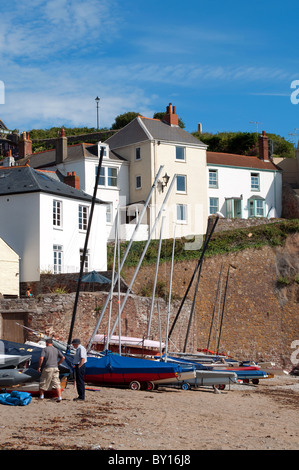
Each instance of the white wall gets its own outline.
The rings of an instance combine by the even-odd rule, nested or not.
[[[38,280],[39,278],[39,227],[39,193],[27,193],[29,194],[2,196],[0,198],[0,218],[1,222],[0,229],[0,237],[7,241],[13,250],[19,254],[20,258],[20,282]]]
[[[78,229],[78,204],[91,205],[83,201],[67,198],[60,198],[50,194],[42,193],[29,193],[20,195],[4,196],[0,197],[0,237],[8,241],[12,249],[20,255],[20,282],[29,282],[38,281],[40,277],[40,271],[53,271],[53,244],[63,245],[64,259],[64,272],[80,271],[80,248],[84,249],[85,232],[80,233]],[[105,220],[105,206],[97,204],[95,206],[89,242],[90,255],[90,270],[107,270],[107,258]],[[53,228],[53,199],[61,200],[63,204],[63,230]]]
[[[90,203],[83,201],[56,197],[42,193],[40,214],[41,220],[41,228],[40,263],[41,271],[53,271],[53,245],[55,244],[63,246],[63,272],[79,272],[80,268],[80,249],[84,248],[86,233],[85,231],[80,231],[78,227],[78,210],[79,205],[88,206],[90,211]],[[105,205],[95,204],[88,247],[90,251],[90,271],[95,270],[106,270],[107,266],[106,232],[103,228],[105,221]],[[62,201],[62,227],[53,227],[52,220],[52,213],[53,199]]]
[[[242,196],[242,218],[248,218],[248,199],[254,196],[259,196],[265,199],[265,216],[274,217],[280,217],[282,208],[281,194],[282,190],[282,182],[281,173],[277,171],[273,171],[256,169],[231,167],[225,167],[209,164],[207,168],[207,176],[208,198],[213,197],[219,198],[219,209],[226,217],[226,207],[225,198],[238,198]],[[218,188],[209,188],[209,177],[208,175],[209,169],[218,169]],[[251,173],[258,173],[260,180],[260,191],[251,191]]]
[[[109,151],[108,149],[103,159],[102,167],[109,167],[116,168],[118,173],[118,187],[98,186],[97,193],[97,198],[108,203],[112,203],[112,222],[106,222],[106,231],[107,239],[114,239],[115,231],[114,221],[116,216],[118,205],[124,206],[129,203],[129,165],[127,162],[118,160],[113,160],[109,158]],[[68,162],[57,165],[57,168],[65,172],[76,172],[76,175],[79,176],[80,185],[80,189],[90,195],[93,195],[96,175],[96,169],[99,163],[99,158],[87,157],[81,160]],[[99,143],[99,147],[103,144]]]
[[[5,295],[10,295],[19,296],[19,257],[17,253],[9,247],[5,241],[0,238],[0,294]]]

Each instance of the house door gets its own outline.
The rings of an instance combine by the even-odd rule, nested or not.
[[[26,330],[21,326],[27,326],[27,313],[21,312],[15,312],[13,313],[1,313],[2,321],[2,332],[1,338],[4,340],[22,343],[26,342]]]
[[[241,218],[241,200],[239,199],[234,199],[234,217],[237,218]]]

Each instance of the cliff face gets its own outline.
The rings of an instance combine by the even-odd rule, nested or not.
[[[223,322],[220,340],[220,350],[239,358],[258,360],[271,360],[283,367],[292,365],[291,357],[294,352],[294,341],[299,340],[299,233],[289,237],[285,246],[277,249],[266,247],[256,250],[250,250],[204,259],[196,302],[194,325],[196,329],[196,342],[198,348],[206,348],[211,329],[210,349],[215,350],[218,344],[221,315],[223,311]],[[173,275],[172,294],[177,299],[183,297],[195,268],[196,261],[175,263]],[[155,266],[145,266],[139,272],[133,287],[134,293],[142,293],[146,284],[150,285],[154,277]],[[163,285],[165,292],[169,289],[170,263],[162,264],[159,271],[159,286]],[[127,282],[132,278],[134,268],[126,268],[125,277]],[[196,276],[188,296],[191,306],[196,280]],[[186,319],[184,325],[180,324],[180,329],[187,328]],[[211,322],[214,309],[214,320],[212,330]],[[226,301],[223,307],[224,296]]]
[[[280,367],[288,367],[299,361],[299,233],[288,237],[284,247],[253,249],[204,259],[195,302],[194,316],[190,328],[186,352],[195,352],[197,348],[206,348],[211,331],[209,349],[213,350],[217,349],[222,312],[223,316],[219,350],[239,359],[274,361]],[[15,320],[16,315],[21,318],[24,325],[60,340],[66,341],[68,337],[75,297],[75,293],[65,294],[53,294],[39,294],[31,299],[0,299],[0,331],[5,333],[3,338],[21,342],[26,339],[37,340],[36,336],[24,332],[24,338],[16,339]],[[122,313],[121,335],[141,337],[146,336],[151,307],[152,287],[155,273],[155,265],[141,267],[133,286],[133,294],[129,295]],[[107,296],[107,292],[82,292],[79,297],[74,333],[73,337],[80,337],[82,342],[87,344],[94,329]],[[159,302],[159,310],[155,300],[150,337],[157,340],[161,337],[165,342],[167,325],[170,270],[170,263],[165,263],[160,265],[158,278]],[[176,262],[173,273],[172,292],[172,301],[170,311],[169,328],[170,330],[198,261]],[[196,276],[178,320],[173,329],[168,351],[183,351],[197,277]],[[135,268],[125,268],[122,274],[128,285],[132,278]],[[117,317],[119,304],[117,295],[113,299],[112,325]],[[99,332],[107,334],[108,314],[108,307]],[[214,311],[214,320],[212,329],[210,324]],[[121,305],[126,294],[121,293]],[[23,331],[18,326],[18,334]],[[118,334],[118,326],[114,333]]]

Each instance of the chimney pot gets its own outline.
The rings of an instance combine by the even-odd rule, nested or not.
[[[62,127],[60,135],[56,141],[56,164],[63,163],[67,157],[68,153],[67,144],[67,138],[65,135],[64,129]]]
[[[268,140],[268,136],[267,136],[265,131],[262,131],[262,135],[258,137],[260,138],[258,139],[259,153],[259,157],[260,159],[265,161],[269,161],[269,157]]]
[[[32,140],[31,142],[29,133],[25,132],[22,132],[18,143],[19,157],[20,158],[24,158],[27,156],[32,154]]]
[[[163,121],[171,126],[173,126],[178,127],[179,123],[178,115],[176,113],[176,109],[174,105],[173,107],[171,103],[170,102],[168,107],[167,105],[167,112],[163,118]]]
[[[80,181],[79,176],[76,175],[76,172],[68,172],[66,177],[64,179],[64,183],[76,189],[80,190]]]

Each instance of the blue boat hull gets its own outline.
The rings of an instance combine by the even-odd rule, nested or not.
[[[121,356],[107,352],[105,356],[101,357],[88,357],[86,365],[85,381],[89,383],[109,386],[128,386],[133,382],[138,382],[140,385],[154,382],[165,379],[174,378],[182,371],[179,366],[162,362],[158,362],[149,360],[130,357]]]

